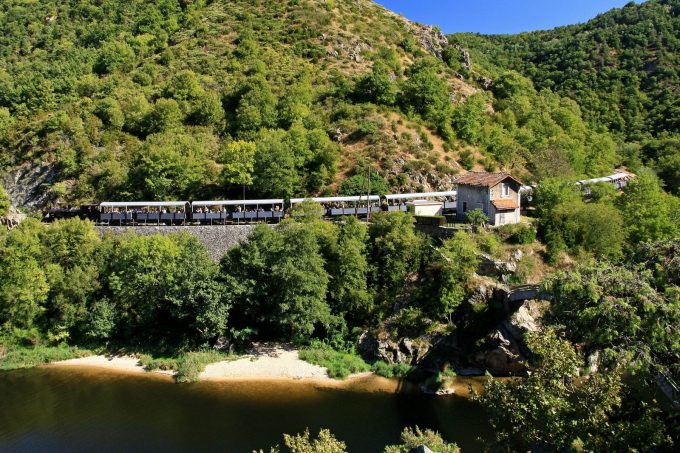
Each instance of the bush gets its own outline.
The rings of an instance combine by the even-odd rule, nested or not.
[[[327,368],[329,377],[336,379],[343,379],[351,374],[368,371],[370,370],[370,366],[359,356],[354,351],[348,352],[340,352],[335,350],[328,345],[319,341],[315,341],[307,348],[299,351],[299,357],[304,361]]]
[[[518,224],[516,225],[507,225],[503,226],[498,229],[499,233],[509,242],[513,244],[518,244],[522,245],[531,244],[536,241],[536,232],[531,226],[527,225]]]
[[[412,374],[417,368],[411,365],[401,363],[389,364],[382,361],[377,361],[372,367],[372,371],[376,374],[383,377],[388,378],[405,378]]]

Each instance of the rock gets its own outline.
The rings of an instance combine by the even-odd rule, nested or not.
[[[523,257],[523,253],[521,249],[517,249],[513,251],[512,256],[512,260],[516,262],[520,262]]]
[[[523,342],[524,335],[529,332],[535,332],[540,330],[540,326],[537,320],[542,314],[544,303],[537,301],[525,301],[516,312],[511,315],[509,319],[503,321],[503,325],[511,336],[518,342]]]
[[[430,348],[429,342],[423,341],[414,341],[413,339],[403,338],[398,341],[388,338],[380,338],[370,331],[366,331],[361,335],[357,349],[360,355],[368,362],[383,361],[391,364],[400,363],[414,364],[421,360],[426,355]]]
[[[495,346],[490,349],[477,353],[474,358],[475,362],[486,369],[490,374],[495,375],[522,374],[526,371],[526,366],[524,362],[524,358],[509,338],[500,330],[496,330],[487,337],[488,342]]]
[[[0,183],[5,187],[13,205],[19,208],[38,209],[42,209],[51,203],[54,197],[50,189],[58,178],[58,170],[54,164],[44,164],[38,165],[26,164],[15,168],[4,174]]]
[[[490,89],[493,85],[493,83],[492,79],[488,78],[489,77],[480,76],[478,80],[478,83],[486,90]]]
[[[491,277],[501,278],[508,275],[513,274],[517,271],[517,261],[507,261],[497,260],[487,254],[481,254],[478,267],[477,272],[480,275]]]
[[[589,372],[589,374],[593,374],[598,372],[599,367],[601,363],[601,355],[599,350],[594,352],[587,357],[587,361]]]

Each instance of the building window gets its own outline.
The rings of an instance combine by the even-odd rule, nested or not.
[[[502,183],[501,186],[501,196],[505,198],[510,196],[510,189],[508,184],[504,183]]]
[[[467,212],[467,202],[463,202],[463,211],[464,213]]]

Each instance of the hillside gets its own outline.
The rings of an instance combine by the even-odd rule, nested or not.
[[[505,169],[530,182],[551,175],[598,175],[623,162],[613,136],[587,127],[576,104],[568,99],[529,88],[501,94],[473,70],[467,50],[451,44],[436,28],[414,24],[368,0],[208,1],[167,0],[152,2],[77,1],[28,3],[17,0],[3,3],[0,14],[0,114],[0,177],[15,205],[27,208],[115,199],[191,199],[241,196],[243,185],[251,197],[364,192],[368,168],[378,173],[371,187],[381,192],[450,188],[457,172],[473,169]]]
[[[413,186],[419,188],[450,185],[451,175],[458,171],[456,154],[445,156],[443,141],[434,135],[435,123],[396,104],[397,85],[406,79],[410,65],[442,50],[436,44],[447,40],[430,29],[412,24],[369,1],[189,1],[167,0],[157,2],[39,2],[5,1],[0,12],[0,24],[5,32],[0,39],[0,144],[4,150],[0,163],[8,173],[4,180],[15,203],[26,205],[111,199],[227,196],[245,183],[256,196],[336,192],[341,181],[370,165],[385,177],[385,187]],[[438,88],[460,100],[477,90],[444,66],[434,64],[423,68],[422,77],[434,77]],[[377,64],[371,78],[361,79]],[[346,191],[356,190],[357,180]]]
[[[631,164],[641,160],[657,169],[669,188],[677,194],[680,188],[680,72],[680,2],[676,0],[651,0],[640,4],[630,3],[622,8],[609,11],[584,24],[562,27],[551,30],[511,35],[484,36],[476,34],[457,34],[450,36],[450,41],[469,50],[477,72],[493,79],[510,69],[515,70],[530,79],[538,90],[549,90],[576,101],[590,127],[610,131],[620,140],[638,144],[620,151]]]

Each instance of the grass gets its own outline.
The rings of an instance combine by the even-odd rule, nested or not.
[[[211,350],[205,350],[203,351],[188,352],[180,354],[176,357],[159,357],[155,358],[148,354],[142,354],[139,358],[141,364],[149,371],[159,370],[170,371],[175,371],[175,378],[178,383],[184,383],[195,382],[199,380],[199,375],[205,368],[209,364],[226,360],[234,360],[236,356],[226,354]]]
[[[401,363],[389,364],[382,361],[377,361],[372,367],[372,371],[376,374],[383,377],[388,378],[405,378],[414,373],[417,369],[416,367],[406,364]]]
[[[23,346],[14,344],[0,340],[0,370],[11,370],[23,368],[30,368],[58,361],[87,356],[92,355],[92,351],[75,347],[68,346],[64,344],[57,346],[47,346],[43,345],[31,346]]]
[[[370,370],[370,366],[359,356],[355,353],[336,351],[329,346],[319,342],[316,342],[308,347],[299,351],[299,358],[314,365],[318,365],[327,368],[329,377],[336,379],[343,379],[347,377],[351,374],[368,371]]]

